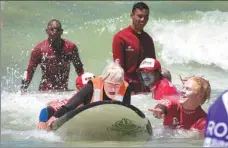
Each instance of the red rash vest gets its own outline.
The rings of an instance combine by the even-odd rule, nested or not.
[[[132,82],[134,84],[132,88],[134,92],[143,92],[143,87],[144,87],[140,82],[140,78],[137,72],[136,71],[139,67],[140,63],[146,58],[156,58],[154,44],[152,38],[145,32],[144,31],[140,34],[136,33],[131,26],[128,27],[120,31],[114,36],[113,41],[112,47],[113,57],[114,60],[119,62],[121,66],[124,70],[125,75],[125,79],[128,83]]]
[[[174,97],[169,97],[166,99],[159,100],[159,102],[157,106],[154,108],[158,108],[162,109],[165,114],[165,118],[163,122],[163,125],[172,128],[182,128],[187,129],[187,130],[192,128],[197,129],[203,133],[206,127],[206,117],[207,115],[204,110],[200,106],[194,110],[191,110],[191,111],[183,109],[183,107],[177,102],[180,100]]]

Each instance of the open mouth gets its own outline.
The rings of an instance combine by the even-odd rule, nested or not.
[[[115,92],[109,92],[110,95],[115,95]]]
[[[187,101],[188,98],[184,95],[181,95],[179,102],[181,103],[185,103],[183,102]]]
[[[150,78],[144,78],[144,81],[150,81]]]

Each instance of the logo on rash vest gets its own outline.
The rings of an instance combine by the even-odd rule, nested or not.
[[[46,59],[50,59],[55,58],[55,55],[48,55],[48,53],[43,53],[42,59],[45,60]]]
[[[139,125],[134,124],[130,119],[122,118],[122,119],[118,121],[110,127],[107,128],[108,131],[116,131],[122,136],[127,136],[125,135],[132,136],[136,136],[137,132],[138,133],[148,132],[147,129],[144,129],[146,128]]]
[[[129,51],[133,52],[135,50],[130,46],[127,47],[129,48],[125,49],[125,51]]]

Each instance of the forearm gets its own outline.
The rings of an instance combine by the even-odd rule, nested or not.
[[[24,75],[21,82],[21,90],[26,90],[28,87],[32,79],[34,72],[34,68],[32,68],[28,67],[26,71],[25,70]]]
[[[130,87],[128,87],[125,94],[123,101],[123,103],[130,105],[131,103],[131,91]]]
[[[75,68],[76,73],[79,75],[83,74],[84,72],[83,64],[82,64],[78,51],[78,49],[75,45],[73,52],[72,59],[73,64]]]
[[[81,104],[84,104],[84,102],[89,102],[91,100],[93,92],[93,87],[89,84],[87,84],[81,91],[77,93],[70,99],[68,103],[62,106],[54,115],[56,118],[62,117],[61,116],[70,111],[76,108]],[[89,94],[91,95],[88,95]]]

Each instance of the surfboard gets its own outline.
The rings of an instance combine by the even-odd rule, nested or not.
[[[145,141],[149,140],[152,134],[152,127],[150,121],[146,118],[144,113],[139,110],[139,109],[132,105],[126,105],[121,102],[117,101],[98,101],[100,102],[95,102],[75,109],[69,112],[63,116],[54,121],[52,125],[52,130],[62,137],[65,140],[92,140],[90,141],[109,140],[114,141],[141,140]]]

